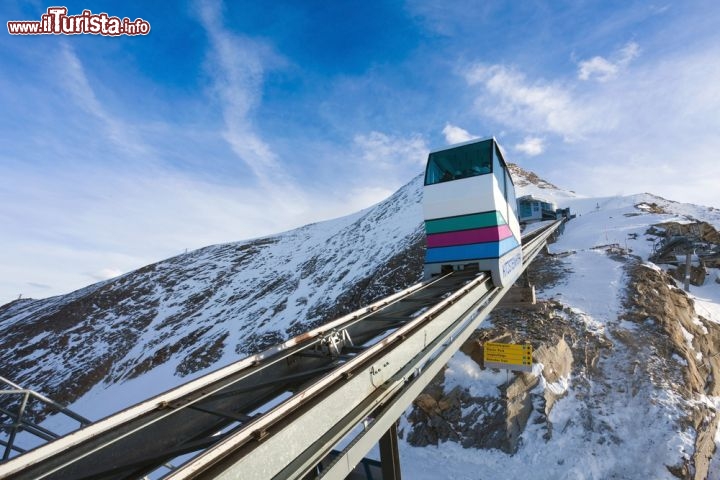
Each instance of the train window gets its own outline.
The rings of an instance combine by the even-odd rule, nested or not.
[[[507,202],[515,217],[518,215],[517,210],[517,201],[514,186],[510,172],[507,170],[505,170],[506,182],[506,191],[507,195],[506,198]]]
[[[499,150],[494,149],[493,162],[493,171],[495,176],[497,180],[498,185],[503,196],[507,200],[504,170],[503,166],[500,162]]]
[[[492,173],[492,141],[484,141],[461,146],[433,153],[429,156],[425,180],[425,185],[429,185],[481,175]]]
[[[521,202],[520,205],[520,216],[523,218],[531,217],[532,216],[532,212],[530,203],[526,202]]]

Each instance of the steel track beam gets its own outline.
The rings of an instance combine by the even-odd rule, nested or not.
[[[483,274],[416,319],[412,323],[400,328],[349,363],[337,369],[240,431],[207,450],[190,463],[167,476],[168,480],[199,478],[234,479],[302,478],[357,424],[358,414],[370,411],[385,401],[386,397],[399,385],[387,385],[387,381],[399,372],[418,364],[416,357],[445,332],[455,329],[454,324],[485,299],[487,294],[495,289],[489,277]]]
[[[342,453],[323,474],[322,478],[341,479],[348,475],[445,364],[497,304],[510,287],[494,288],[488,279],[475,281],[394,334],[397,344],[389,343],[350,377],[321,388],[323,396],[296,408],[291,418],[284,418],[274,423],[252,425],[212,447],[189,463],[167,476],[167,480],[212,479],[304,479],[324,457],[365,418],[379,410],[382,414],[371,423],[371,427],[353,443],[354,447]],[[524,248],[523,270],[529,265],[558,226],[558,221],[536,236]],[[261,441],[253,440],[251,431],[255,426],[263,432]],[[288,406],[280,405],[274,415],[283,418],[282,411]],[[337,378],[338,371],[330,375]]]
[[[488,279],[476,278],[468,284],[468,273],[459,273],[412,287],[274,347],[153,398],[0,465],[0,479],[122,479],[137,478],[178,454],[208,447],[199,457],[167,478],[232,477],[230,473],[242,471],[242,478],[271,478],[275,474],[285,478],[301,478],[300,472],[308,472],[365,416],[401,396],[401,392],[429,361],[421,355],[440,338],[457,339],[462,332],[474,330],[470,325],[457,327],[470,316],[479,324],[479,308],[492,288]],[[259,419],[248,414],[265,402],[287,389],[298,392]],[[557,224],[523,245],[525,268],[540,250]],[[241,424],[221,438],[211,435],[239,419]],[[281,460],[268,463],[267,458],[277,455]],[[256,472],[259,476],[249,476],[248,472]],[[321,445],[313,442],[322,437]]]
[[[110,480],[136,478],[144,473],[136,468],[149,456],[159,459],[159,465],[172,458],[179,451],[185,451],[189,446],[201,443],[231,422],[229,418],[212,415],[188,408],[194,404],[239,415],[251,412],[284,391],[301,389],[308,380],[325,372],[340,360],[327,355],[301,357],[302,353],[319,347],[328,333],[336,330],[347,330],[358,342],[364,342],[379,334],[378,324],[363,326],[363,319],[377,314],[407,310],[408,306],[399,303],[406,297],[436,286],[435,282],[431,284],[418,284],[256,355],[247,358],[139,404],[36,449],[0,464],[0,478],[17,479],[75,479],[94,478]]]

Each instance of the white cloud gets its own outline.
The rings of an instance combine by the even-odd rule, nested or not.
[[[341,190],[334,186],[337,191],[329,194],[346,207],[344,214],[365,208],[386,198],[420,172],[426,161],[429,149],[426,141],[421,135],[413,134],[406,137],[402,137],[377,131],[372,131],[366,134],[357,134],[354,138],[354,150],[351,154],[355,164],[350,170],[356,172],[343,181],[344,186]]]
[[[596,78],[599,81],[606,81],[615,77],[619,67],[602,57],[596,56],[589,60],[580,62],[578,76],[582,80],[588,80],[592,77]]]
[[[394,193],[396,189],[387,188],[376,186],[371,186],[367,187],[361,187],[352,190],[352,194],[348,196],[347,203],[343,206],[346,206],[349,212],[355,212],[369,207],[384,200]]]
[[[82,63],[72,47],[68,42],[61,42],[60,53],[58,58],[59,66],[58,71],[61,84],[76,104],[89,115],[100,121],[105,134],[113,143],[115,147],[135,155],[148,155],[148,149],[138,138],[134,133],[132,127],[109,113],[105,107],[97,97],[93,88],[89,81]]]
[[[467,131],[457,126],[452,125],[447,123],[442,131],[448,144],[452,144],[466,142],[478,137],[471,134]]]
[[[477,65],[466,71],[466,79],[476,93],[476,114],[482,118],[498,121],[511,134],[523,138],[514,148],[529,155],[549,146],[555,134],[567,141],[554,149],[553,162],[539,167],[539,174],[552,174],[548,180],[591,195],[607,195],[622,191],[630,193],[647,191],[679,201],[690,201],[720,207],[720,194],[713,184],[720,175],[716,152],[720,150],[720,118],[717,114],[720,109],[720,64],[714,60],[720,54],[717,45],[707,44],[700,47],[680,47],[673,53],[650,51],[643,62],[627,68],[640,53],[639,46],[632,41],[616,52],[608,61],[618,69],[612,81],[599,81],[599,70],[587,77],[595,81],[585,81],[575,76],[545,80],[529,78],[515,68],[503,65]],[[543,142],[530,142],[531,138],[542,138]]]
[[[609,132],[615,129],[621,120],[624,104],[600,85],[574,82],[564,79],[549,81],[541,79],[532,80],[516,68],[498,64],[494,65],[476,64],[465,71],[465,78],[469,85],[482,87],[475,101],[475,109],[478,114],[489,117],[526,135],[530,132],[547,133],[558,135],[568,142],[580,141],[590,135]],[[631,42],[616,52],[612,62],[601,57],[596,57],[581,63],[579,79],[597,79],[601,84],[612,78],[616,78],[619,72],[638,56],[640,49],[636,43]],[[538,146],[536,141],[534,148],[525,152],[536,151]]]
[[[198,3],[199,19],[209,38],[211,48],[208,52],[207,68],[213,83],[213,90],[221,109],[225,126],[222,135],[236,156],[248,166],[259,182],[259,190],[252,193],[265,198],[271,198],[292,218],[302,218],[312,211],[312,200],[305,191],[288,172],[273,149],[263,138],[253,121],[253,115],[261,102],[264,77],[267,68],[284,63],[283,59],[266,43],[230,32],[223,24],[221,1],[208,0]],[[264,211],[272,211],[265,202],[257,206]]]
[[[639,56],[640,52],[640,48],[638,44],[634,42],[630,42],[624,46],[619,52],[618,64],[622,66],[626,66],[633,60]]]
[[[525,137],[523,142],[515,145],[515,150],[524,153],[529,156],[536,156],[544,152],[545,148],[544,139],[537,137]]]
[[[225,126],[223,136],[237,156],[244,161],[264,185],[276,185],[281,184],[290,189],[292,181],[281,166],[274,152],[257,131],[251,119],[251,114],[258,106],[261,100],[263,79],[267,63],[279,62],[279,57],[268,44],[246,37],[236,35],[225,28],[222,21],[222,5],[217,1],[203,1],[199,6],[200,21],[210,40],[211,50],[209,56],[208,69],[213,81],[214,90],[222,109]]]
[[[583,137],[587,132],[605,128],[613,120],[609,114],[601,114],[594,109],[575,99],[572,94],[572,89],[558,82],[528,81],[525,75],[513,68],[502,65],[491,65],[477,64],[466,71],[465,78],[470,86],[481,85],[485,90],[476,99],[475,106],[478,113],[492,118],[518,130],[555,133],[570,141]]]
[[[587,80],[594,79],[600,82],[605,82],[616,78],[619,72],[626,67],[639,55],[640,51],[639,45],[634,42],[629,42],[615,54],[612,62],[601,56],[596,56],[588,60],[581,61],[579,64],[578,78],[582,80]]]
[[[565,158],[554,155],[554,163],[574,162],[573,167],[556,169],[564,178],[555,178],[556,183],[568,185],[582,192],[595,195],[612,194],[622,190],[627,193],[650,192],[674,200],[701,203],[720,208],[720,191],[716,186],[720,173],[720,165],[717,161],[717,153],[720,149],[720,118],[717,114],[720,109],[720,64],[714,60],[720,53],[716,45],[693,51],[681,50],[672,55],[664,55],[653,61],[647,61],[611,82],[584,82],[580,84],[587,107],[597,112],[604,108],[614,113],[613,121],[602,135],[589,135],[584,141],[564,147]]]
[[[366,162],[382,168],[389,169],[405,165],[424,165],[428,150],[425,140],[419,135],[412,135],[406,139],[376,131],[372,131],[368,135],[359,134],[354,137],[354,143],[360,148],[362,159]]]

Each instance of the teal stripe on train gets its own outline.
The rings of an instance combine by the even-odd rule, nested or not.
[[[507,223],[501,213],[497,211],[490,212],[478,213],[438,219],[426,220],[425,223],[426,233],[429,234],[441,233],[490,227],[504,225]]]

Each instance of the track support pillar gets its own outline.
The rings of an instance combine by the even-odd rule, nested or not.
[[[389,429],[381,438],[379,442],[382,477],[383,480],[401,480],[401,474],[397,428],[397,422],[393,422]]]

